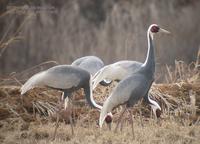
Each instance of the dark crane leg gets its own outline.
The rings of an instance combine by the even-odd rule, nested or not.
[[[71,129],[72,135],[74,135],[74,130],[73,126],[72,113],[73,109],[72,104],[73,106],[71,98],[69,98],[69,107],[70,113],[69,117]],[[74,113],[73,112],[73,114],[74,114]]]
[[[140,120],[141,126],[144,127],[143,123],[142,114],[142,102],[141,100],[139,104],[139,108]]]
[[[128,107],[123,107],[125,108],[121,111],[123,112],[121,113],[117,123],[116,127],[114,131],[116,133],[119,126],[120,121],[121,122],[123,114],[124,114],[127,108]]]
[[[122,133],[123,127],[123,125],[125,121],[123,118],[124,117],[122,117],[120,130]]]
[[[59,121],[60,115],[59,114],[62,108],[62,100],[64,96],[64,92],[60,98],[59,96],[58,103],[58,111],[56,113],[56,121],[55,128],[53,136],[53,140],[55,140],[56,135],[58,127],[59,127]]]
[[[59,126],[59,120],[61,116],[60,116],[63,104],[64,102],[65,109],[66,111],[66,104],[67,106],[66,101],[67,103],[66,98],[69,98],[69,102],[70,100],[71,93],[64,91],[64,92],[61,97],[60,99],[59,97],[58,104],[58,111],[56,113],[56,122],[53,138],[54,141],[57,133],[57,130]],[[72,135],[74,135],[73,124],[71,113],[72,112],[70,112],[69,117],[69,119],[72,131]],[[70,105],[69,107],[69,111],[72,111],[71,110],[71,104],[68,105]]]
[[[54,132],[53,136],[53,140],[55,140],[56,135],[58,127],[59,127],[59,113],[57,111],[56,116],[56,123]]]
[[[131,109],[128,109],[129,114],[130,118],[130,121],[132,130],[133,138],[135,138],[134,130],[133,123],[132,113]]]
[[[121,123],[120,130],[122,133],[123,125],[125,121],[124,117],[122,117]],[[122,108],[123,108],[123,107],[122,106]]]

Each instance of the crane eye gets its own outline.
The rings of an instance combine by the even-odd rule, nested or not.
[[[160,30],[159,26],[154,25],[154,26],[151,27],[151,31],[152,33],[156,33],[159,32],[159,28]]]

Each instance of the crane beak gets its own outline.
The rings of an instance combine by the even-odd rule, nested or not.
[[[170,34],[172,33],[162,28],[160,28],[160,32],[168,34]]]

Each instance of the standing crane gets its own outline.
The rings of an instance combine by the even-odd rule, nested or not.
[[[96,104],[93,98],[92,93],[92,78],[89,72],[81,68],[73,66],[67,65],[59,65],[53,67],[49,69],[38,73],[32,76],[21,88],[21,95],[25,94],[28,91],[36,87],[46,87],[58,90],[63,92],[64,94],[62,99],[63,101],[66,97],[70,97],[73,92],[80,89],[81,88],[83,88],[85,93],[85,97],[88,103],[91,107],[96,108],[100,110],[103,107],[97,104]],[[71,114],[70,116],[70,122],[72,129],[72,135],[73,133],[73,128],[71,118]],[[110,120],[110,116],[109,114],[107,119],[106,117],[106,120]],[[57,124],[55,124],[58,125],[58,116],[57,118]],[[57,126],[56,126],[55,133],[56,133]]]
[[[148,49],[147,56],[145,61],[139,69],[121,81],[119,83],[115,88],[111,94],[106,100],[103,105],[103,107],[101,110],[99,121],[100,128],[101,128],[106,117],[107,113],[111,112],[113,109],[120,105],[125,105],[125,106],[121,113],[116,126],[115,131],[116,132],[121,121],[123,115],[127,109],[128,109],[131,122],[132,132],[134,135],[133,125],[132,112],[129,108],[135,105],[140,99],[148,97],[148,93],[153,81],[154,81],[155,65],[154,47],[153,42],[153,35],[159,32],[169,33],[169,32],[161,28],[156,24],[152,24],[148,29],[147,34],[148,45]]]
[[[92,79],[93,85],[93,89],[95,89],[99,82],[100,82],[104,79],[108,79],[112,81],[117,81],[117,82],[121,81],[121,80],[137,71],[142,67],[143,63],[137,61],[123,60],[124,61],[119,61],[109,65],[105,66],[98,71],[93,77]],[[150,97],[150,95],[146,95],[146,96],[144,99],[147,104],[149,104],[152,110],[154,115],[156,118],[160,116],[161,112],[161,108],[157,102]]]

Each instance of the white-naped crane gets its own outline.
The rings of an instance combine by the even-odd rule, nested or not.
[[[73,92],[82,88],[84,89],[85,97],[88,103],[91,107],[96,108],[99,110],[103,107],[97,104],[96,104],[93,98],[92,93],[92,77],[89,72],[81,68],[73,66],[67,65],[58,65],[41,72],[38,73],[34,75],[29,79],[27,81],[21,88],[21,95],[25,94],[28,91],[36,87],[45,87],[50,88],[61,91],[64,93],[63,102],[66,97],[70,97]],[[72,134],[74,133],[71,118],[71,114],[70,117],[70,122],[72,129]],[[58,116],[57,118],[57,122],[55,132],[56,133],[58,122]],[[108,113],[108,117],[107,120],[110,120],[110,116]]]
[[[87,71],[93,76],[95,76],[93,75],[102,68],[104,67],[104,63],[99,57],[95,56],[83,56],[85,57],[81,57],[72,62],[71,66],[76,66],[83,69]],[[106,118],[106,122],[108,125],[109,129],[111,129],[112,116],[112,112],[111,114],[110,112]],[[106,86],[110,85],[112,82],[112,81],[104,79],[100,82],[101,85]],[[93,97],[91,97],[92,101],[96,107],[97,109],[101,110],[102,106],[101,106],[95,103],[96,102],[93,99]],[[66,97],[65,100],[67,100]],[[65,105],[67,103],[66,101]]]
[[[93,90],[95,89],[99,82],[100,82],[104,79],[108,79],[111,81],[116,81],[118,82],[137,71],[142,67],[143,63],[137,61],[123,60],[124,61],[119,61],[109,65],[105,66],[98,71],[93,77],[92,79],[93,85]],[[151,109],[152,109],[153,113],[156,118],[160,116],[161,112],[161,108],[157,102],[150,97],[150,95],[146,95],[146,96],[144,99],[145,102],[150,105]]]
[[[161,28],[156,24],[152,24],[148,29],[147,34],[148,45],[148,49],[147,56],[145,61],[139,69],[127,77],[120,81],[113,91],[103,104],[103,108],[101,110],[99,121],[100,128],[101,128],[106,117],[107,113],[109,113],[115,108],[120,105],[125,105],[124,110],[123,108],[122,112],[119,117],[116,128],[115,127],[115,132],[117,131],[119,124],[125,111],[128,109],[131,122],[132,132],[134,136],[133,124],[132,113],[129,107],[133,107],[139,100],[148,96],[148,93],[153,81],[154,81],[155,65],[154,47],[153,42],[153,38],[154,34],[161,32],[168,33],[169,35],[169,32]]]
[[[71,66],[75,66],[83,69],[89,72],[92,76],[99,70],[104,66],[104,63],[99,57],[95,56],[83,56],[85,57],[81,57],[77,59],[71,63]],[[109,81],[103,80],[99,83],[104,86],[108,86],[112,81]],[[62,95],[62,99],[66,100],[65,101],[65,107],[64,105],[65,109],[66,109],[69,98],[68,100],[68,96],[65,96],[64,98],[64,92]]]
[[[76,66],[83,69],[87,71],[93,76],[95,76],[93,75],[102,68],[104,67],[104,63],[99,57],[95,56],[83,56],[85,57],[81,57],[72,62],[71,66]],[[105,120],[110,130],[111,130],[112,116],[113,118],[112,113],[109,113],[106,118],[106,120]],[[104,79],[100,82],[99,82],[101,85],[106,86],[110,85],[112,82],[112,81]],[[95,105],[98,110],[101,110],[102,106],[95,103],[92,96],[91,95],[92,102],[96,104]],[[65,99],[65,107],[66,109],[66,105],[68,100],[68,99],[67,97],[63,99]]]

